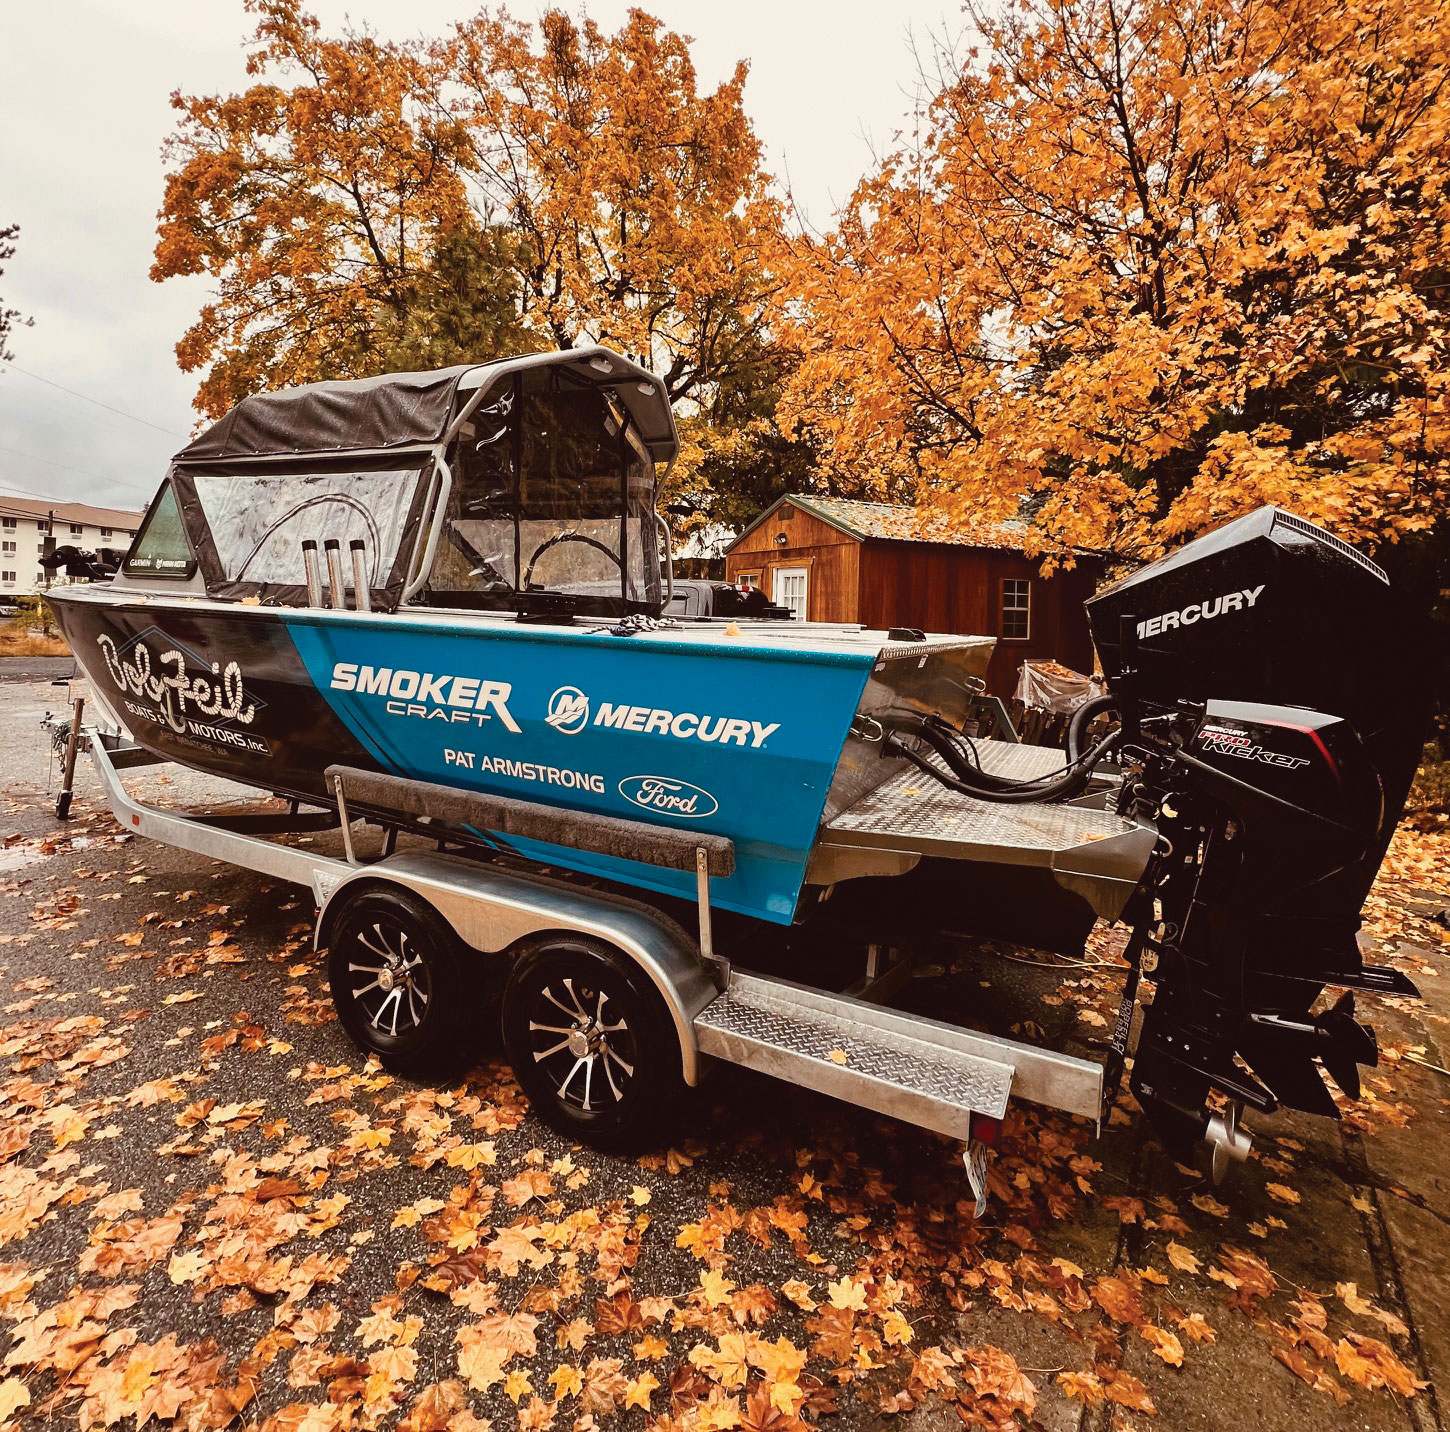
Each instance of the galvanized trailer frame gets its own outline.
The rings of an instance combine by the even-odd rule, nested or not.
[[[727,840],[632,822],[610,822],[581,834],[581,841],[611,841],[626,824],[635,858],[697,871],[698,927],[693,933],[646,903],[442,847],[477,805],[476,818],[528,837],[568,814],[518,801],[454,791],[447,824],[429,814],[441,797],[425,783],[336,767],[329,774],[338,814],[323,810],[254,817],[181,813],[138,800],[125,789],[123,770],[162,762],[114,729],[79,725],[79,707],[74,723],[119,823],[137,835],[306,887],[318,905],[315,942],[322,947],[340,911],[358,892],[392,886],[428,902],[465,946],[485,957],[506,958],[525,941],[550,932],[583,933],[618,950],[647,975],[669,1012],[686,1084],[696,1085],[711,1059],[738,1064],[967,1142],[966,1165],[981,1208],[985,1199],[985,1150],[977,1135],[1000,1121],[1012,1096],[1097,1121],[1103,1112],[1104,1066],[1091,1061],[882,1007],[871,998],[898,983],[888,971],[853,995],[812,988],[733,967],[712,950],[710,883],[734,858]],[[1155,833],[1098,808],[1066,805],[987,806],[952,793],[922,792],[919,777],[895,777],[823,826],[812,879],[834,866],[838,877],[906,869],[928,853],[1051,867],[1062,884],[1077,884],[1103,912],[1116,914],[1149,856]],[[1003,770],[1050,770],[1062,753],[987,741],[984,757]],[[341,832],[343,858],[283,843],[273,836],[328,828]],[[380,849],[370,857],[362,852],[355,823],[362,812],[386,831]],[[399,827],[440,838],[437,850],[395,848]]]

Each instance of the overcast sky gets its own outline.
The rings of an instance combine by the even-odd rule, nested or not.
[[[147,278],[162,187],[160,144],[171,127],[170,92],[237,91],[246,84],[243,57],[251,25],[238,0],[0,0],[0,224],[20,222],[19,250],[0,279],[0,301],[34,317],[11,341],[16,366],[0,366],[0,490],[126,506],[143,506],[192,423],[195,380],[177,369],[173,348],[208,294],[204,278],[154,284]],[[658,0],[646,7],[693,40],[702,91],[721,81],[742,56],[752,64],[745,100],[774,173],[786,175],[813,222],[824,225],[868,163],[872,148],[888,145],[910,109],[915,66],[910,47],[958,26],[953,0]],[[314,0],[313,9],[330,28],[349,16],[392,38],[436,33],[473,9],[466,0]],[[622,0],[594,0],[587,10],[606,29],[618,28],[628,7]],[[40,378],[76,390],[155,425],[149,427],[47,386]],[[546,7],[531,0],[514,0],[510,13],[525,19]]]

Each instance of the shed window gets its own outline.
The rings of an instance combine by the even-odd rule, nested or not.
[[[1030,579],[1002,579],[1000,634],[1003,639],[1014,640],[1026,640],[1030,635]]]
[[[779,567],[774,569],[772,599],[778,605],[787,607],[796,620],[808,620],[808,567]]]

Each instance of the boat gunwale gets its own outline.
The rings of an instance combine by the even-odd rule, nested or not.
[[[190,594],[96,586],[100,589],[51,589],[45,599],[128,609],[162,608],[180,614],[279,619],[286,625],[373,627],[399,625],[449,636],[487,636],[514,641],[542,641],[562,646],[577,644],[608,646],[626,642],[665,654],[774,660],[787,659],[814,665],[866,666],[882,659],[948,651],[995,643],[995,638],[979,635],[933,634],[909,643],[891,639],[889,632],[866,628],[854,629],[811,623],[761,623],[766,642],[726,634],[728,621],[682,630],[666,629],[616,636],[604,625],[580,627],[538,622],[519,623],[514,613],[471,612],[453,608],[360,612],[353,609],[271,606]]]

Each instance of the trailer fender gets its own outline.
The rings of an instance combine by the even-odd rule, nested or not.
[[[320,908],[314,932],[314,948],[326,946],[336,913],[359,886],[397,885],[431,904],[466,946],[487,955],[503,957],[531,937],[549,933],[587,934],[614,946],[643,970],[663,998],[678,1037],[685,1083],[695,1085],[700,1075],[700,1059],[693,1020],[720,992],[695,943],[680,925],[644,903],[597,890],[587,890],[560,880],[482,865],[478,861],[443,853],[409,851],[355,869],[340,879],[320,878],[316,885]]]

